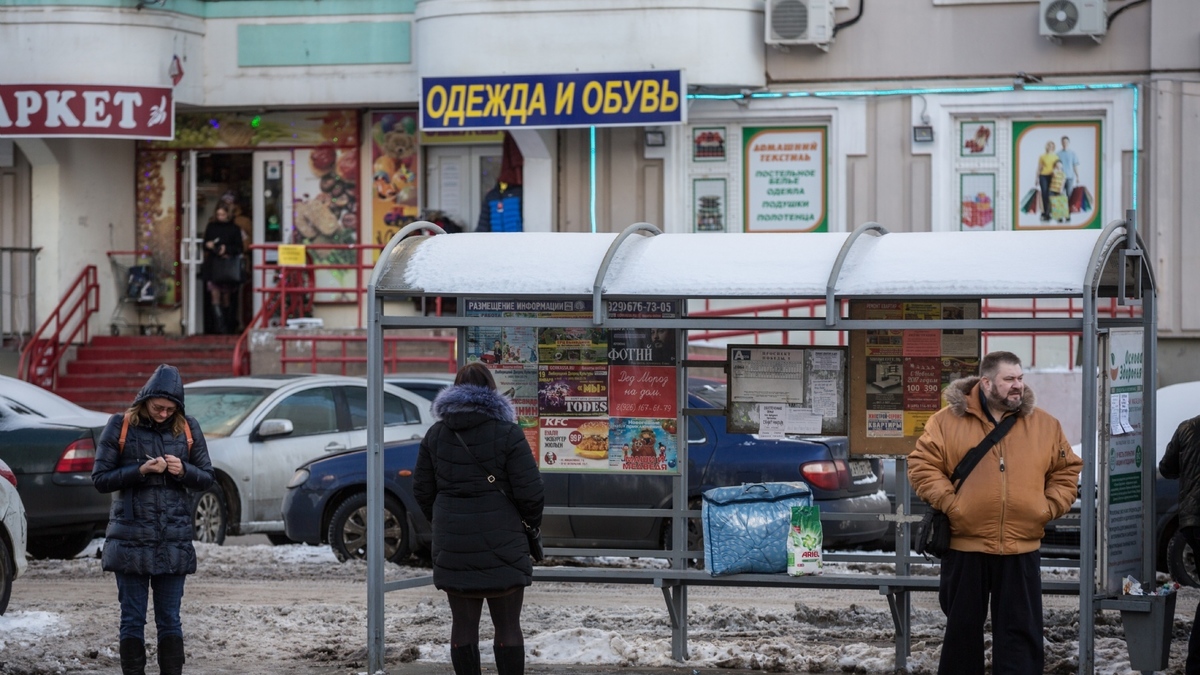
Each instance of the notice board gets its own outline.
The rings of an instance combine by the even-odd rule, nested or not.
[[[786,435],[845,435],[847,427],[846,379],[846,356],[844,347],[801,346],[728,345],[729,379],[726,424],[729,433],[751,433],[766,438],[782,438]]]
[[[880,329],[850,331],[848,354],[850,390],[850,446],[852,454],[908,454],[923,431],[925,423],[944,404],[942,392],[949,383],[957,379],[977,374],[980,355],[980,330],[968,330]],[[850,318],[860,320],[969,320],[980,318],[979,301],[957,301],[951,302],[853,301],[850,305]]]
[[[679,473],[679,367],[678,330],[658,327],[585,328],[475,325],[466,328],[465,361],[484,363],[494,377],[498,391],[512,400],[520,424],[542,473]],[[486,317],[515,317],[576,319],[592,317],[592,300],[465,299],[465,314],[486,324]],[[680,316],[681,301],[671,299],[647,301],[606,301],[608,317],[619,319],[671,319]]]

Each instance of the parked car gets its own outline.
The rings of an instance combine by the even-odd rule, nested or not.
[[[845,437],[773,440],[761,439],[753,435],[726,433],[723,416],[688,416],[689,507],[699,510],[701,493],[709,488],[753,482],[802,481],[808,484],[823,514],[856,513],[886,514],[891,507],[882,489],[880,460],[850,459]],[[287,537],[312,544],[329,543],[340,560],[365,555],[366,505],[366,453],[361,449],[314,460],[296,470],[283,504]],[[671,503],[671,476],[543,473],[547,506],[667,508]],[[412,551],[428,550],[432,531],[412,496],[412,475],[419,447],[418,441],[385,445],[385,559],[398,562]],[[631,548],[660,550],[669,545],[669,519],[546,515],[541,529],[546,546],[581,548]],[[830,548],[878,541],[887,525],[880,520],[826,520],[824,544]],[[695,385],[689,395],[689,406],[700,409],[724,407],[724,385]],[[703,549],[698,522],[689,527],[689,550]]]
[[[0,375],[0,401],[7,401],[10,405],[22,407],[41,417],[50,418],[73,418],[79,420],[86,420],[90,426],[103,427],[109,418],[109,414],[86,409],[39,386],[16,378]]]
[[[0,459],[6,462],[18,480],[17,489],[26,510],[28,529],[27,551],[35,558],[72,558],[84,550],[95,536],[103,531],[108,519],[112,496],[96,491],[90,476],[94,463],[96,442],[109,416],[78,407],[43,389],[33,397],[26,388],[34,385],[6,378],[0,382]],[[47,414],[25,404],[26,397]]]
[[[418,395],[432,402],[440,391],[454,382],[455,374],[451,373],[398,373],[396,374],[385,374],[383,378],[385,383],[393,384]]]
[[[17,481],[15,473],[4,461],[0,460],[0,615],[4,614],[8,605],[14,580],[22,575],[27,567],[26,556],[27,524],[25,511],[19,494],[16,489]]]
[[[197,540],[221,544],[228,535],[263,533],[274,543],[287,543],[281,511],[286,485],[296,467],[313,459],[366,444],[367,385],[364,378],[329,375],[271,375],[202,380],[185,385],[185,410],[200,422],[217,479],[208,491],[193,494],[192,504]],[[421,438],[432,423],[429,400],[391,385],[384,385],[384,440],[389,442]]]

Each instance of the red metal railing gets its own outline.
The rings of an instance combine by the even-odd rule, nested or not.
[[[89,340],[89,318],[99,310],[99,290],[96,265],[89,265],[82,270],[68,289],[58,304],[32,337],[21,354],[18,366],[18,378],[52,390],[56,385],[58,372],[62,359],[70,345],[75,343],[86,344]]]
[[[346,304],[355,303],[358,309],[358,328],[362,328],[366,310],[366,283],[374,267],[375,254],[384,247],[371,244],[347,245],[306,245],[306,264],[291,266],[261,263],[253,265],[253,273],[258,280],[254,290],[263,296],[260,308],[236,343],[234,353],[234,374],[250,375],[251,367],[248,340],[251,329],[287,325],[288,319],[312,317],[314,298],[321,294],[340,296]],[[351,343],[365,342],[365,335],[291,335],[279,332],[275,337],[281,344],[281,368],[287,373],[288,364],[308,364],[310,372],[317,372],[320,364],[333,364],[344,375],[349,364],[366,364],[365,348],[360,354],[350,352]],[[389,336],[384,337],[385,370],[391,371],[401,364],[428,363],[435,369],[453,373],[456,368],[455,338],[434,336]],[[439,348],[448,343],[446,356],[400,356],[397,351],[401,344],[433,343]],[[353,285],[317,285],[317,275],[320,271],[353,275]],[[267,258],[267,251],[276,252],[278,244],[251,245],[251,250],[263,252],[258,258]],[[309,343],[309,354],[300,356],[289,355],[289,344],[294,351],[298,343]],[[337,356],[321,356],[317,348],[318,343],[329,344],[342,343],[320,353],[335,352]],[[433,307],[441,314],[441,298],[435,298]],[[351,258],[354,262],[327,262],[338,258]]]
[[[366,335],[298,335],[276,334],[275,339],[281,343],[281,370],[285,373],[289,372],[289,364],[304,364],[309,366],[301,372],[329,372],[318,370],[321,365],[335,364],[342,375],[359,373],[348,373],[347,366],[358,365],[364,367],[355,370],[364,370],[366,361]],[[386,336],[383,347],[384,351],[383,362],[385,372],[395,372],[401,364],[432,364],[435,370],[439,369],[451,373],[455,372],[457,364],[456,351],[456,338],[445,336]],[[441,356],[404,356],[399,353],[401,345],[432,344],[440,345],[446,352]],[[319,356],[320,351],[330,351],[318,349],[319,344],[334,345],[333,350],[341,350],[337,356]],[[308,353],[294,356],[289,355],[290,345]],[[349,354],[350,345],[359,346],[358,353]]]

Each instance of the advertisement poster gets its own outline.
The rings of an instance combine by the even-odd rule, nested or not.
[[[634,418],[614,417],[610,419],[608,444],[610,463],[618,463],[622,470],[630,472],[665,472],[677,468],[677,424],[675,418]]]
[[[726,217],[727,193],[726,180],[722,178],[698,178],[693,180],[693,194],[694,232],[723,232],[726,228]]]
[[[653,365],[674,366],[677,360],[676,333],[675,329],[639,328],[613,328],[609,332],[608,363],[615,365]]]
[[[743,131],[745,232],[828,232],[827,136],[828,128],[822,127],[763,128],[744,127]]]
[[[538,371],[532,368],[522,367],[489,368],[496,383],[497,391],[513,401],[518,417],[536,417],[538,413]]]
[[[416,220],[419,214],[418,204],[420,179],[419,152],[420,145],[417,127],[417,110],[372,112],[370,129],[372,161],[371,177],[372,209],[372,242],[377,245],[386,245],[394,234],[405,225]]]
[[[677,417],[677,368],[662,366],[636,366],[612,365],[609,369],[609,414],[614,417]]]
[[[960,150],[960,156],[967,157],[995,157],[995,145],[996,125],[995,121],[961,121],[960,126],[960,132],[962,143]]]
[[[1076,121],[1013,121],[1013,164],[1012,194],[1014,230],[1100,228],[1103,224],[1100,206],[1102,199],[1102,122],[1098,120]]]
[[[252,148],[322,146],[329,145],[352,149],[359,145],[359,119],[357,109],[321,111],[271,111],[263,113],[218,112],[206,113],[180,113],[175,116],[175,139],[170,141],[157,141],[151,144],[151,148]]]
[[[472,326],[467,328],[466,358],[467,362],[481,361],[489,365],[526,364],[536,365],[538,361],[536,328],[523,326],[495,327]]]
[[[1101,510],[1103,539],[1101,549],[1101,573],[1105,589],[1113,593],[1121,592],[1123,576],[1140,577],[1142,571],[1143,543],[1143,462],[1154,462],[1154,450],[1147,456],[1144,446],[1142,419],[1144,400],[1144,336],[1142,328],[1126,329],[1112,328],[1109,333],[1102,402],[1104,415],[1101,436],[1102,441]]]
[[[977,374],[980,346],[979,331],[962,329],[930,330],[917,329],[899,330],[862,330],[860,356],[864,364],[865,433],[867,438],[895,438],[920,436],[928,418],[944,404],[942,393],[950,381]],[[980,318],[979,302],[866,302],[855,305],[854,317],[880,320],[970,320]]]
[[[595,328],[541,328],[538,332],[538,356],[540,364],[563,363],[586,364],[607,364],[608,341],[605,329]]]
[[[358,281],[357,270],[358,252],[350,248],[322,248],[323,245],[348,245],[358,243],[359,223],[359,200],[358,195],[359,163],[358,150],[353,148],[337,148],[328,146],[294,151],[293,201],[293,235],[287,243],[305,245],[312,263],[319,266],[315,272],[315,285],[319,288],[339,288],[354,289]],[[356,302],[355,292],[316,292],[314,300],[318,302]]]
[[[540,418],[539,437],[540,468],[544,471],[566,470],[577,471],[608,471],[610,467],[609,440],[609,418],[597,418],[545,417]]]
[[[538,411],[541,416],[553,415],[568,416],[608,416],[608,368],[602,365],[583,365],[541,364],[538,369]]]
[[[960,230],[965,231],[995,231],[995,193],[996,175],[989,173],[967,173],[960,176],[961,205],[961,217]]]
[[[694,162],[722,162],[726,160],[726,127],[697,127],[692,129],[692,158]]]

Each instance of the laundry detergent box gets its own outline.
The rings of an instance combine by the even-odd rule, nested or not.
[[[794,576],[817,575],[822,574],[822,542],[823,534],[819,506],[793,506],[791,513],[791,525],[787,541],[787,570],[789,575]]]

